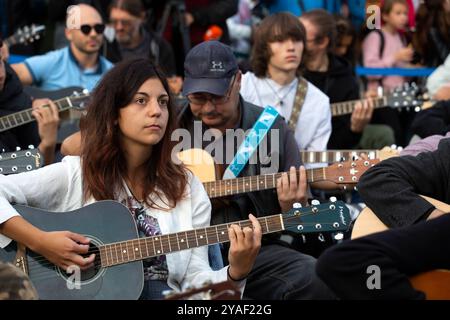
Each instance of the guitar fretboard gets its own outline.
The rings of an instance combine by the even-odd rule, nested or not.
[[[355,108],[356,103],[361,102],[362,102],[369,99],[363,99],[361,100],[354,100],[342,102],[332,103],[331,106],[331,110],[332,116],[338,116],[347,114],[351,114]],[[387,105],[387,101],[386,97],[382,97],[380,98],[370,99],[373,101],[374,107],[375,108],[381,108],[386,106]]]
[[[105,245],[99,247],[101,261],[102,267],[108,267],[133,261],[137,261],[178,251],[229,241],[228,234],[228,229],[232,224],[236,224],[243,228],[247,226],[252,227],[250,220],[242,221],[224,224],[170,234],[118,242]],[[263,234],[277,232],[284,230],[284,225],[282,215],[274,215],[265,217],[258,218]]]
[[[35,120],[34,116],[32,114],[32,110],[31,108],[19,112],[10,114],[6,116],[0,117],[0,132],[2,132],[31,122]],[[67,97],[62,99],[54,101],[60,113],[61,112],[67,110],[73,107],[73,103],[75,99],[80,99],[80,97],[71,98]],[[86,99],[83,96],[82,99]]]
[[[279,173],[270,174],[255,176],[241,177],[233,179],[204,182],[203,185],[209,197],[212,198],[227,196],[237,194],[277,188],[277,179],[281,177],[283,173],[279,171]],[[307,179],[308,183],[326,180],[326,168],[306,169]],[[299,175],[299,171],[297,169],[297,179]]]
[[[359,156],[363,153],[368,155],[369,159],[373,159],[378,158],[378,150],[329,150],[325,151],[300,151],[302,162],[305,163],[333,163],[341,161],[349,161],[354,159],[354,157]]]

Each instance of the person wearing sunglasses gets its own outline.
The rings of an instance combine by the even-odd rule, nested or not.
[[[94,7],[83,4],[69,7],[66,22],[66,26],[65,35],[69,42],[67,47],[57,50],[49,52],[43,55],[30,57],[22,63],[12,65],[23,85],[33,85],[38,87],[43,90],[55,90],[73,86],[86,88],[90,91],[94,88],[103,75],[112,67],[112,63],[100,55],[100,49],[102,45],[105,26],[100,15]]]

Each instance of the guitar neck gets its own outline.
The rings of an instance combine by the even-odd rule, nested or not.
[[[209,197],[214,198],[238,194],[242,193],[251,192],[276,188],[278,178],[280,178],[283,173],[274,173],[276,174],[271,174],[256,176],[242,177],[233,179],[204,182],[203,185]],[[308,183],[326,180],[326,172],[327,168],[306,169],[307,179]],[[297,169],[297,178],[299,173]]]
[[[342,102],[332,103],[331,106],[331,110],[332,116],[338,116],[342,115],[351,114],[355,108],[355,105],[359,102],[368,101],[369,99],[363,99],[361,100],[354,100]],[[373,101],[374,107],[375,108],[381,108],[387,105],[387,102],[386,97],[383,97],[379,98],[371,99]]]
[[[370,159],[378,158],[378,154],[379,154],[378,150],[338,150],[316,151],[305,151],[300,151],[302,161],[304,164],[309,163],[332,163],[342,161],[347,161],[351,160],[357,156],[359,157],[362,153],[367,154]]]
[[[213,244],[228,242],[228,229],[232,224],[236,224],[243,228],[247,226],[252,227],[251,220],[244,220],[242,221],[217,225],[204,228],[170,234],[137,239],[113,243],[101,246],[99,249],[102,266],[105,267],[136,261],[180,251]],[[263,234],[278,232],[284,230],[284,222],[281,214],[258,218]]]
[[[6,131],[11,129],[34,121],[35,119],[32,113],[32,109],[30,108],[22,111],[10,114],[6,116],[0,117],[0,132]],[[73,106],[71,98],[67,97],[62,99],[54,101],[60,113],[61,112],[69,109]]]

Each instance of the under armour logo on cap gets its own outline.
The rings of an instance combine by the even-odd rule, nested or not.
[[[184,63],[185,79],[183,87],[183,95],[200,92],[204,92],[220,96],[225,95],[229,87],[232,78],[239,70],[236,59],[230,47],[220,42],[212,40],[201,43],[191,49],[187,55]]]
[[[221,62],[211,61],[212,68],[210,70],[214,72],[214,71],[218,71],[225,72],[225,70],[223,66],[223,62]]]

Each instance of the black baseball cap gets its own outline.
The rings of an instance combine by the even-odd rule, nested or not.
[[[220,96],[224,96],[228,90],[232,77],[236,74],[239,69],[236,59],[230,47],[218,41],[207,41],[199,44],[192,48],[187,54],[184,65],[185,78],[183,86],[183,95],[186,96],[193,93],[204,92]]]

